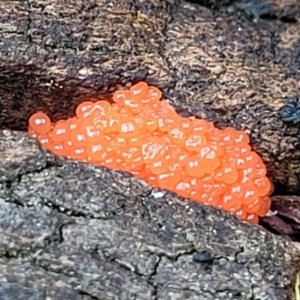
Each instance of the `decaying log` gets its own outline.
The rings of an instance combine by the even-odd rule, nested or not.
[[[198,116],[213,121],[219,126],[234,126],[249,133],[255,150],[262,156],[268,167],[269,174],[275,185],[288,188],[290,192],[299,192],[300,154],[299,125],[286,123],[281,119],[280,110],[290,99],[298,94],[300,78],[299,67],[299,23],[270,22],[261,20],[254,23],[240,16],[213,11],[195,4],[183,2],[179,4],[159,0],[151,1],[137,0],[133,1],[57,0],[37,0],[20,2],[5,1],[0,3],[0,29],[2,33],[0,40],[0,127],[25,131],[29,115],[40,109],[48,112],[54,120],[72,115],[77,104],[88,96],[108,97],[116,87],[144,80],[161,88],[181,114]]]
[[[286,124],[279,111],[299,92],[299,41],[300,25],[296,22],[258,20],[254,22],[240,14],[231,14],[180,1],[144,0],[28,0],[28,1],[0,1],[0,130],[0,237],[0,299],[15,299],[204,299],[291,299],[299,268],[297,248],[289,240],[272,235],[259,227],[242,223],[222,211],[188,202],[168,192],[159,193],[142,181],[123,173],[60,159],[43,150],[23,133],[6,131],[2,129],[26,130],[28,117],[37,110],[44,110],[55,120],[73,115],[75,106],[87,97],[109,97],[116,88],[144,80],[163,89],[165,95],[182,115],[193,115],[213,121],[220,127],[231,126],[247,131],[250,135],[253,147],[267,163],[269,174],[274,183],[293,192],[300,192],[299,176],[300,170],[300,127],[296,124]],[[198,261],[210,258],[214,259],[209,263]]]
[[[209,206],[203,206],[183,199],[167,191],[158,191],[131,175],[82,163],[60,159],[40,148],[36,141],[22,132],[0,131],[0,187],[0,258],[0,299],[86,299],[150,299],[156,300],[195,299],[203,300],[234,299],[294,300],[294,281],[299,271],[299,250],[287,239],[270,234],[260,227],[240,222],[235,217]]]

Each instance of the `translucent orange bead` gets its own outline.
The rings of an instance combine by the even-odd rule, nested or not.
[[[212,141],[212,142],[209,143],[209,145],[215,152],[217,157],[221,157],[224,158],[225,156],[225,151],[224,147],[219,144],[221,143],[217,143]],[[227,161],[229,161],[228,158]]]
[[[128,118],[120,121],[118,128],[118,132],[123,136],[127,138],[132,137],[138,135],[140,131],[139,126],[135,121],[130,118]]]
[[[118,90],[113,93],[113,97],[112,97],[114,102],[118,104],[120,107],[124,107],[125,105],[125,101],[132,98],[132,96],[129,90]]]
[[[71,118],[67,120],[66,121],[66,126],[68,131],[70,132],[76,129],[77,127],[78,129],[78,122],[77,118],[73,117],[74,118]]]
[[[156,175],[167,172],[168,170],[168,165],[169,164],[165,163],[164,158],[160,158],[157,160],[153,161],[150,165],[151,172]]]
[[[190,118],[179,118],[179,121],[182,128],[187,135],[189,133],[192,132],[193,126],[193,124]]]
[[[145,126],[146,130],[150,133],[153,133],[158,127],[158,121],[156,117],[152,115],[148,115],[144,117]]]
[[[237,130],[231,127],[228,127],[222,130],[222,134],[223,140],[222,138],[225,147],[228,146],[234,145],[236,144],[236,140],[235,139],[237,138],[238,134],[237,135]]]
[[[244,187],[240,182],[237,182],[233,183],[233,184],[229,186],[229,193],[235,197],[237,199],[241,199],[244,195]]]
[[[179,173],[179,174],[181,173],[183,169],[181,165],[178,161],[175,160],[174,163],[169,164],[168,168],[168,172]]]
[[[246,160],[245,159],[241,157],[237,157],[236,160],[235,164],[237,169],[241,170],[245,167],[246,163]]]
[[[56,123],[52,132],[52,134],[51,138],[53,142],[62,142],[67,139],[68,139],[69,135],[70,134],[65,120],[61,120]]]
[[[178,116],[175,110],[171,107],[167,101],[161,101],[157,107],[156,106],[155,112],[153,115],[157,118],[158,128],[161,132],[167,132],[169,128],[179,120]]]
[[[235,213],[236,212],[240,210],[242,206],[242,204],[240,200],[232,195],[233,194],[227,194],[222,197],[222,200],[221,205],[223,209],[229,212]]]
[[[121,109],[119,111],[120,120],[122,121],[123,120],[132,119],[134,118],[134,114],[130,111],[130,109],[124,106],[125,107],[121,107]]]
[[[243,205],[247,206],[250,205],[255,202],[255,201],[259,196],[257,191],[254,186],[253,186],[249,184],[244,187],[244,195],[242,199],[241,200],[243,204]]]
[[[117,103],[112,103],[111,106],[111,108],[113,111],[120,112],[121,108],[119,104]]]
[[[97,143],[93,143],[87,147],[86,154],[87,152],[87,157],[91,159],[92,161],[97,162],[103,162],[107,157],[109,153],[108,144],[108,142],[104,142],[106,141],[104,140],[101,142]]]
[[[154,106],[159,112],[164,113],[168,115],[171,115],[175,117],[178,115],[176,111],[173,106],[172,106],[168,100],[162,100],[158,103],[157,107],[155,104]]]
[[[257,224],[259,223],[259,219],[257,215],[255,214],[248,214],[247,219],[246,217],[246,221],[247,221],[252,224]]]
[[[184,166],[184,165],[186,161],[190,155],[185,149],[181,148],[178,148],[174,150],[173,155],[176,161],[178,161],[180,165]]]
[[[191,183],[189,180],[185,179],[180,179],[176,184],[173,190],[181,196],[187,198],[189,198],[192,190]]]
[[[262,205],[262,202],[260,198],[258,198],[254,200],[254,202],[247,206],[244,206],[244,208],[247,212],[249,214],[257,214],[257,213],[260,209]]]
[[[149,90],[148,85],[146,82],[140,82],[130,87],[130,92],[132,96],[140,99],[141,97],[142,99],[145,98],[148,94]]]
[[[163,156],[167,153],[168,149],[164,141],[161,139],[150,138],[150,139],[144,142],[141,147],[143,159],[146,164],[150,164],[154,161]]]
[[[205,200],[204,204],[205,203],[210,205],[216,207],[220,206],[222,203],[222,199],[223,195],[222,192],[212,189],[211,190],[209,193],[209,189],[206,189],[208,190],[201,195],[202,200],[206,199]]]
[[[241,170],[237,170],[239,171],[239,180],[242,185],[253,185],[253,182],[251,178],[247,176],[242,175],[244,174]]]
[[[211,146],[207,145],[208,146],[201,147],[200,152],[199,150],[198,154],[201,159],[201,163],[205,171],[209,174],[213,172],[220,164],[221,163],[219,157],[218,157],[216,152]]]
[[[103,165],[109,168],[118,169],[119,169],[119,168],[123,161],[122,160],[122,159],[116,156],[108,156],[107,158],[103,160]]]
[[[108,124],[109,132],[117,132],[119,128],[119,123],[121,122],[119,113],[118,112],[111,109],[108,113],[107,111],[107,116],[106,114]]]
[[[237,169],[236,169],[229,164],[224,164],[223,176],[223,180],[222,181],[226,184],[231,184],[235,183],[238,179],[239,175]]]
[[[223,132],[219,129],[213,126],[209,128],[208,129],[206,135],[208,141],[210,141],[214,142],[219,143],[222,145],[224,144],[223,141]]]
[[[41,112],[37,112],[30,117],[29,121],[29,125],[32,130],[37,134],[44,134],[48,133],[51,129],[51,121],[50,119],[45,113]]]
[[[137,171],[132,171],[131,173],[135,176],[141,179],[146,180],[147,176],[144,170],[144,168],[141,169]]]
[[[207,131],[209,127],[208,122],[204,120],[200,119],[192,119],[192,125],[193,131],[198,133],[205,134]]]
[[[143,109],[139,115],[144,118],[147,116],[156,116],[157,112],[157,110],[153,107],[148,105],[144,107],[143,108]]]
[[[257,162],[254,167],[255,171],[254,172],[254,177],[257,178],[263,177],[266,176],[267,172],[266,166],[264,165],[262,161],[261,162]]]
[[[185,161],[183,167],[184,165],[184,169],[189,176],[199,178],[203,177],[205,175],[205,171],[201,164],[201,162],[202,162],[200,158],[194,155],[195,156],[188,157]]]
[[[162,132],[167,132],[170,127],[176,122],[176,118],[171,116],[171,117],[161,114],[160,113],[157,117],[157,125],[158,129]]]
[[[199,151],[201,148],[202,147],[207,144],[207,141],[205,136],[199,133],[195,132],[196,133],[189,133],[186,138],[184,142],[184,148],[191,152],[195,151]]]
[[[240,131],[236,130],[234,136],[234,140],[235,144],[242,145],[246,145],[250,143],[249,135],[245,132],[244,131]]]
[[[34,138],[37,138],[38,134],[29,126],[28,128],[28,132],[27,130],[28,135],[29,135]]]
[[[72,157],[73,159],[80,160],[86,160],[87,158],[87,151],[85,147],[72,147],[68,149],[68,155]]]
[[[269,211],[270,211],[271,205],[271,198],[268,196],[264,196],[266,197],[260,197],[260,201],[261,205],[259,209],[256,214],[261,217],[262,217],[266,216]]]
[[[144,171],[147,177],[146,180],[148,183],[155,187],[159,187],[159,185],[157,179],[157,175],[155,175],[151,172],[150,167],[150,165],[146,165],[144,168]]]
[[[180,180],[180,174],[177,172],[168,172],[166,173],[162,173],[157,175],[157,182],[160,188],[166,189],[173,190],[177,184]]]
[[[50,135],[44,134],[40,135],[39,136],[38,134],[37,139],[42,146],[47,149],[48,149],[50,145],[52,142],[49,136]]]
[[[245,209],[243,207],[235,213],[236,216],[242,220],[246,221],[248,216],[248,215]]]
[[[66,140],[63,142],[65,151],[67,154],[67,156],[70,156],[70,154],[73,150],[74,146],[71,140]]]
[[[83,118],[93,118],[101,116],[106,116],[111,109],[111,106],[109,102],[104,100],[101,100],[94,103],[93,104],[87,111],[83,112],[82,117]]]
[[[104,136],[109,135],[112,133],[112,129],[110,126],[109,122],[109,118],[108,114],[104,116],[101,116],[95,117],[92,119],[88,119],[88,121],[91,125],[92,123],[94,127],[96,129],[102,130],[102,133]],[[119,123],[115,126],[117,127],[116,131],[117,131],[119,127]]]
[[[62,156],[67,154],[65,150],[64,145],[63,143],[52,143],[48,145],[48,150],[49,150],[55,154],[59,156]]]
[[[266,176],[254,179],[254,184],[257,189],[259,197],[260,196],[265,196],[269,195],[270,192],[272,188],[272,185],[270,181]]]
[[[118,135],[114,133],[110,133],[108,134],[104,134],[103,139],[109,142],[112,142],[110,141],[114,140],[114,138]]]
[[[242,156],[245,160],[245,166],[253,166],[257,161],[257,154],[253,151],[251,151],[247,153]]]
[[[143,108],[142,104],[140,100],[136,98],[131,98],[133,99],[127,99],[124,101],[124,105],[129,108],[131,112],[135,115],[137,115],[141,112]]]
[[[103,138],[104,134],[104,131],[101,124],[96,126],[91,120],[87,119],[76,129],[71,132],[70,136],[73,141],[75,145],[79,146],[86,145],[91,142],[96,141],[98,141]],[[75,139],[79,141],[75,142]]]
[[[129,148],[123,150],[121,154],[124,160],[130,163],[134,163],[134,159],[135,160],[136,160],[135,162],[140,162],[141,165],[144,164],[142,157],[142,155],[141,148],[139,147],[129,146]]]
[[[128,142],[127,138],[124,137],[120,135],[118,135],[113,139],[112,139],[111,143],[111,147],[117,150],[118,149],[123,149],[128,147]]]
[[[150,169],[153,174],[159,174],[164,173],[170,171],[170,169],[174,164],[175,163],[173,155],[170,153],[166,153],[166,154],[160,157],[156,160],[150,163]]]
[[[122,107],[126,107],[128,109],[134,114],[138,114],[142,111],[143,107],[141,102],[139,98],[135,97],[134,98],[129,90],[122,90],[124,91],[119,91],[115,92],[113,96],[113,100]]]
[[[241,170],[239,172],[241,175],[242,173],[242,177],[247,177],[253,179],[255,176],[255,170],[253,166],[249,165],[250,166],[246,166]]]
[[[153,86],[149,86],[147,95],[141,95],[139,98],[142,104],[149,104],[158,103],[161,98],[162,94],[162,93],[157,87]]]
[[[89,143],[85,134],[80,128],[73,130],[70,134],[70,140],[74,146],[78,147],[83,146],[88,146]]]
[[[87,101],[83,102],[77,106],[76,111],[76,116],[79,118],[83,118],[84,114],[88,113],[89,111],[92,107],[94,103],[95,102],[90,101]]]
[[[168,134],[168,135],[172,140],[174,143],[180,146],[184,145],[186,138],[186,134],[184,130],[181,125],[181,124],[173,124],[170,129],[169,127]]]
[[[236,146],[235,145],[234,150],[236,153],[237,154],[243,157],[248,156],[246,155],[251,154],[251,149],[250,145],[239,145],[241,146]],[[257,159],[257,156],[256,157]]]
[[[134,121],[138,126],[138,128],[142,131],[144,131],[145,127],[145,125],[144,118],[139,115],[136,116],[135,115],[133,119]]]

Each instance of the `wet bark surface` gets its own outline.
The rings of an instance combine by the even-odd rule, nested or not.
[[[299,36],[298,9],[292,1],[205,1],[209,7],[178,1],[143,0],[119,1],[70,0],[66,1],[38,0],[0,2],[0,129],[26,130],[28,117],[39,109],[50,114],[54,121],[72,116],[76,105],[88,97],[108,98],[115,89],[142,80],[158,86],[181,114],[198,116],[215,122],[219,127],[233,126],[249,133],[253,147],[265,159],[272,182],[290,192],[299,192],[300,155],[299,126],[300,109],[297,96],[299,89]],[[292,299],[294,281],[298,271],[298,254],[294,244],[287,239],[273,235],[259,227],[242,223],[225,213],[215,209],[186,201],[168,192],[158,193],[144,182],[124,173],[57,158],[41,149],[34,141],[22,133],[0,130],[0,200],[1,204],[0,233],[0,299],[279,299]],[[258,3],[267,7],[276,18],[272,20],[262,19],[263,9],[257,10]]]
[[[287,239],[273,235],[260,227],[241,222],[223,211],[182,199],[171,192],[154,189],[144,182],[128,174],[56,157],[39,147],[36,141],[25,134],[5,130],[0,133],[0,154],[3,159],[0,163],[0,295],[1,299],[192,299],[293,299],[293,286],[299,267],[299,256],[296,246]]]

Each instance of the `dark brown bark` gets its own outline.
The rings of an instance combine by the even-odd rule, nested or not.
[[[263,299],[274,300],[293,299],[294,280],[299,270],[299,255],[295,245],[287,239],[270,234],[260,227],[240,222],[236,218],[209,206],[203,206],[183,199],[169,192],[153,189],[143,181],[127,174],[90,165],[59,159],[41,149],[35,141],[23,133],[0,131],[1,154],[0,169],[0,298],[12,300],[19,299],[127,299],[163,300],[188,299],[210,300],[223,299]],[[213,258],[206,262],[201,262],[206,258]]]
[[[300,12],[300,5],[299,1],[295,0],[188,0],[193,3],[197,3],[203,5],[216,9],[220,9],[232,13],[245,13],[246,16],[251,17],[255,19],[261,18],[274,19],[282,19],[286,21],[294,21],[299,20]]]
[[[26,131],[28,117],[37,110],[44,110],[55,120],[71,116],[76,105],[88,96],[107,97],[118,87],[144,80],[161,88],[179,112],[184,115],[193,115],[213,121],[220,127],[233,126],[250,134],[253,147],[261,155],[267,164],[270,177],[276,185],[294,192],[299,192],[300,152],[299,125],[284,123],[279,111],[299,90],[299,42],[300,24],[286,23],[281,20],[252,22],[241,14],[230,14],[179,1],[141,0],[122,1],[64,0],[0,1],[0,127]],[[298,270],[298,259],[293,244],[287,240],[271,235],[258,227],[245,224],[215,209],[199,206],[167,193],[160,199],[153,199],[149,185],[125,174],[58,159],[42,150],[33,142],[20,133],[9,133],[2,130],[0,140],[0,192],[1,212],[0,225],[2,237],[0,244],[2,278],[8,282],[0,281],[0,299],[69,299],[197,299],[288,299]],[[193,262],[193,256],[204,248],[216,257],[212,265],[205,266]]]
[[[30,114],[41,109],[49,113],[54,120],[72,115],[77,104],[89,95],[100,96],[108,95],[117,87],[144,79],[162,88],[171,101],[182,114],[194,115],[214,121],[218,126],[234,126],[249,133],[255,150],[262,156],[268,167],[269,174],[274,183],[292,192],[299,192],[300,154],[299,125],[283,123],[279,111],[290,99],[298,94],[300,77],[299,72],[299,24],[261,21],[253,23],[245,19],[210,10],[197,5],[183,3],[179,5],[163,1],[101,1],[96,4],[92,1],[58,1],[55,5],[51,0],[23,2],[1,2],[0,9],[2,36],[0,42],[0,127],[25,130]]]

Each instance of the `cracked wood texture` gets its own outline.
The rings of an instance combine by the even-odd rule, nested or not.
[[[187,201],[167,191],[158,191],[132,175],[73,161],[69,161],[55,156],[40,147],[36,141],[23,133],[4,130],[0,132],[0,234],[0,298],[4,300],[45,300],[70,299],[93,300],[97,299],[176,300],[188,299],[199,300],[246,299],[259,300],[294,300],[293,288],[295,276],[299,269],[299,254],[295,244],[285,238],[273,235],[260,227],[238,221],[235,217],[215,208]],[[209,263],[196,262],[194,257],[204,250],[212,255],[213,261]]]
[[[299,44],[300,28],[295,11],[296,4],[292,1],[242,1],[246,6],[237,5],[248,12],[257,9],[257,3],[270,7],[276,12],[283,8],[283,16],[293,15],[295,22],[284,22],[280,19],[252,21],[241,13],[228,13],[229,8],[222,10],[227,1],[207,1],[210,6],[214,2],[221,10],[213,10],[207,7],[175,0],[164,1],[158,0],[30,0],[26,1],[0,1],[0,127],[26,131],[28,117],[39,109],[49,113],[54,121],[72,116],[77,105],[87,97],[109,97],[114,89],[142,80],[158,86],[182,115],[193,115],[213,121],[218,127],[233,126],[249,133],[253,147],[263,158],[267,166],[270,178],[281,191],[300,193],[300,130],[299,125],[283,123],[279,111],[290,99],[298,94],[300,78]]]
[[[115,89],[143,79],[162,88],[165,95],[183,115],[194,115],[213,121],[219,126],[234,126],[249,132],[254,149],[262,155],[274,183],[299,193],[300,149],[298,126],[286,124],[281,120],[279,111],[299,90],[299,25],[296,21],[286,23],[279,19],[270,21],[259,19],[255,22],[228,7],[224,10],[225,1],[205,1],[210,5],[215,2],[220,11],[181,1],[144,0],[28,0],[26,1],[0,1],[0,129],[26,130],[28,117],[37,110],[47,111],[54,120],[71,116],[76,105],[87,97],[109,97]],[[126,174],[58,158],[43,150],[24,133],[1,130],[0,135],[0,238],[0,299],[137,299],[198,299],[202,300],[235,299],[293,299],[293,282],[299,269],[297,249],[289,240],[272,235],[259,227],[242,223],[225,213],[212,208],[185,201],[173,194],[165,192],[161,198],[156,199],[151,188],[144,182]],[[291,1],[266,1],[279,17],[297,17]],[[194,263],[193,256],[204,249],[215,256],[212,264]],[[256,6],[258,1],[236,1],[249,6],[235,6],[249,14],[264,15]]]

